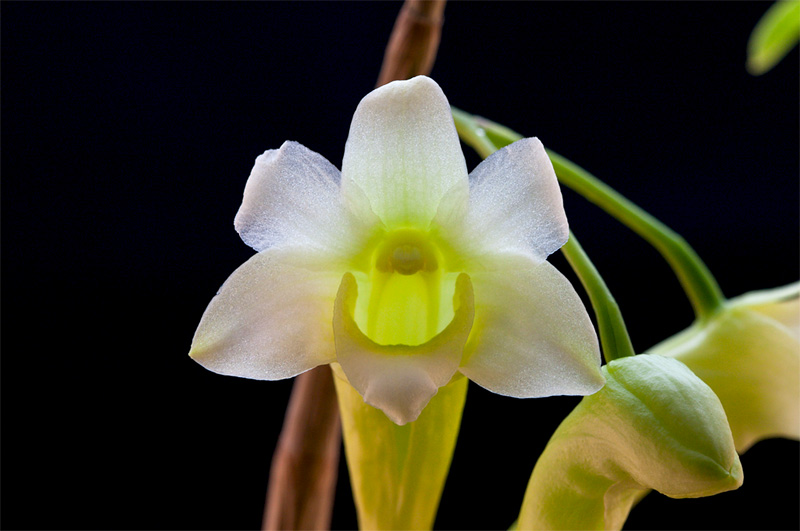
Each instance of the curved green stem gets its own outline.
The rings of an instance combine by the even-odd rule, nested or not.
[[[451,106],[451,110],[459,137],[467,144],[475,150],[482,158],[486,158],[498,149],[503,147],[522,137],[520,136],[509,141],[504,141],[504,139],[496,136],[490,139],[489,134],[492,132],[479,124],[476,117]]]
[[[548,150],[548,154],[560,182],[577,192],[631,229],[653,246],[666,259],[677,276],[692,305],[698,321],[707,319],[724,305],[725,299],[714,277],[696,253],[684,239],[665,225],[588,172],[560,155]],[[519,134],[499,124],[454,109],[453,114],[457,128],[463,140],[483,156],[488,144],[501,148],[523,137]]]
[[[571,231],[569,240],[561,249],[571,266],[578,276],[588,294],[597,319],[600,339],[606,362],[635,354],[619,306],[602,278]],[[483,128],[479,126],[473,117],[456,109],[452,109],[457,130],[462,140],[474,148],[482,158],[486,158],[499,148]]]
[[[618,305],[603,279],[579,243],[574,234],[570,230],[570,236],[568,241],[561,249],[573,269],[576,273],[589,296],[596,316],[603,353],[607,363],[615,359],[631,356],[635,354],[625,323]]]
[[[667,261],[677,276],[693,307],[696,317],[700,320],[707,319],[724,305],[725,299],[715,279],[698,255],[683,238],[665,225],[582,168],[552,151],[547,151],[560,181],[606,211],[651,244]]]

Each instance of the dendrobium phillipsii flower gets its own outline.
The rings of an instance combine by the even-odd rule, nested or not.
[[[541,143],[534,138],[520,140],[488,158],[469,175],[447,101],[438,84],[423,76],[377,88],[360,102],[353,119],[340,173],[328,160],[292,141],[258,156],[234,225],[244,241],[259,252],[230,276],[208,307],[195,334],[190,355],[208,369],[224,374],[267,380],[289,378],[321,364],[338,363],[342,373],[367,403],[380,409],[398,425],[415,420],[430,399],[459,372],[492,392],[519,397],[591,394],[603,386],[597,338],[585,308],[568,280],[544,259],[567,242],[568,226],[555,173]]]
[[[700,322],[649,350],[649,352],[676,358],[684,363],[715,391],[726,411],[738,452],[743,453],[759,440],[772,437],[800,438],[800,282],[780,288],[749,293],[728,301],[725,308],[706,322]]]

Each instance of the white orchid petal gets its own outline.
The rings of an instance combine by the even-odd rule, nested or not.
[[[286,251],[268,250],[254,256],[237,269],[222,286],[205,311],[193,340],[190,356],[212,372],[255,379],[274,380],[291,377],[317,366],[335,361],[335,354],[331,325],[335,294],[340,274],[312,271],[293,264],[297,257]]]
[[[286,142],[277,150],[269,150],[258,157],[245,188],[242,204],[235,219],[235,228],[245,242],[258,251],[282,244],[305,248],[311,254],[318,254],[322,258],[346,257],[357,254],[371,227],[352,214],[345,205],[340,195],[340,171],[319,154],[295,142]]]
[[[538,138],[525,138],[495,152],[476,167],[470,175],[469,206],[465,217],[461,219],[440,211],[436,221],[453,241],[453,245],[460,253],[477,257],[488,254],[520,254],[541,262],[567,242],[569,231],[561,191],[551,162]]]
[[[373,91],[361,101],[354,115],[345,149],[342,167],[342,191],[349,202],[355,195],[351,189],[354,184],[361,188],[370,202],[372,209],[389,228],[412,226],[425,229],[433,218],[443,195],[454,186],[468,186],[466,165],[447,100],[440,88],[433,80],[422,75],[406,81],[395,81]]]
[[[592,323],[582,302],[569,281],[554,267],[546,261],[523,269],[513,269],[476,273],[471,276],[474,288],[476,305],[473,330],[460,371],[476,383],[498,394],[519,397],[540,397],[556,395],[588,395],[603,387],[604,379],[600,371],[600,355],[598,342]]]
[[[362,396],[367,403],[382,410],[392,421],[399,425],[414,421],[438,390],[449,382],[457,371],[472,324],[474,312],[472,288],[468,276],[463,274],[458,277],[453,301],[455,313],[453,320],[442,332],[424,344],[416,346],[400,345],[378,345],[361,332],[353,318],[358,289],[354,276],[348,272],[342,279],[335,305],[333,323],[337,360],[350,383]]]

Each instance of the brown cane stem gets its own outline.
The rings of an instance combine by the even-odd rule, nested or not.
[[[445,0],[406,0],[396,20],[385,54],[377,85],[380,86],[394,80],[408,79],[417,75],[426,75],[430,73],[434,63],[440,39],[445,4]]]
[[[289,529],[321,530],[330,528],[341,443],[340,421],[336,395],[330,368],[323,365],[300,375],[295,380],[281,434],[273,457],[262,529],[266,531]],[[406,0],[397,18],[386,50],[377,86],[393,81],[430,73],[437,53],[443,19],[445,0]]]
[[[294,384],[283,427],[272,462],[263,530],[292,529],[322,530],[330,528],[331,516],[337,477],[341,435],[340,421],[330,366],[320,366],[297,377]]]

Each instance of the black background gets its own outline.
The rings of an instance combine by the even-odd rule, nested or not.
[[[359,100],[374,86],[399,3],[2,3],[2,527],[24,529],[257,528],[260,524],[269,466],[292,381],[262,382],[219,376],[203,369],[186,355],[204,307],[227,276],[253,253],[238,237],[231,224],[255,156],[295,139],[340,165],[350,119]],[[547,3],[453,2],[447,5],[441,48],[432,74],[454,105],[505,124],[578,162],[682,234],[708,263],[727,296],[787,284],[798,279],[798,53],[795,49],[774,71],[755,79],[744,70],[746,40],[768,3]],[[513,521],[536,457],[576,398],[517,400],[493,395],[473,385],[436,528],[504,528]],[[689,325],[692,312],[674,276],[650,247],[589,203],[565,190],[569,223],[618,298],[639,351]],[[672,500],[653,493],[631,512],[628,529],[798,528],[798,443],[775,439],[758,444],[742,457],[746,480],[739,491],[699,500]],[[356,526],[347,477],[342,473],[333,527]],[[479,160],[466,149],[470,169]],[[566,272],[562,256],[551,260]]]

